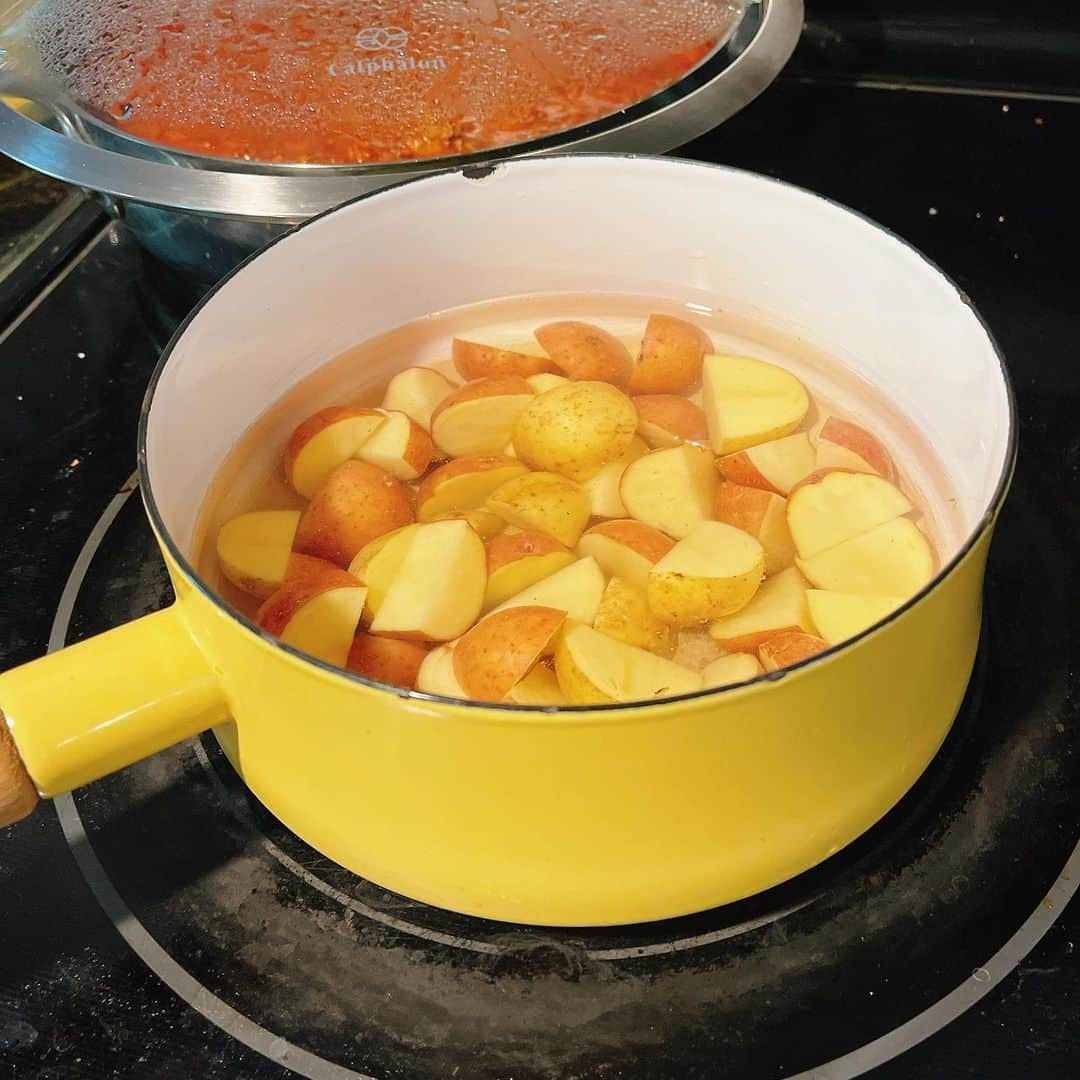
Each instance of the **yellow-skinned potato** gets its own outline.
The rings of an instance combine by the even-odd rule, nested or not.
[[[513,429],[513,445],[519,459],[536,469],[558,473],[580,482],[592,477],[606,465],[622,456],[632,444],[638,424],[637,411],[628,397],[609,383],[595,381],[582,381],[560,385],[535,397],[517,417]]]
[[[649,605],[657,616],[677,626],[689,626],[736,612],[750,602],[764,577],[764,550],[758,541],[745,532],[722,523],[709,521],[698,526],[651,568],[648,581]]]
[[[677,649],[677,636],[672,627],[657,617],[650,608],[645,587],[628,580],[616,577],[609,581],[602,596],[600,605],[593,623],[595,629],[615,639],[670,659]]]
[[[589,499],[580,486],[567,478],[550,472],[533,472],[512,478],[501,485],[488,498],[486,506],[509,524],[527,530],[539,530],[571,548],[576,544],[589,520],[591,512]]]
[[[555,652],[555,670],[561,690],[570,704],[609,704],[617,702],[645,701],[702,690],[703,683],[701,675],[662,657],[616,640],[588,626],[568,622],[557,642]]]

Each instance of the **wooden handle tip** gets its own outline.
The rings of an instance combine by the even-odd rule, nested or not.
[[[39,800],[36,788],[23,763],[2,711],[0,711],[0,828],[18,821],[32,813]]]

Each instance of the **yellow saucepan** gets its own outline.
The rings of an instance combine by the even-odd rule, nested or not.
[[[243,266],[208,297],[172,340],[149,388],[140,434],[141,491],[178,596],[173,607],[0,676],[0,820],[28,811],[36,797],[62,793],[213,726],[244,780],[265,805],[308,843],[360,875],[414,898],[473,915],[541,924],[614,924],[671,917],[728,902],[774,885],[822,861],[875,823],[916,781],[950,729],[970,676],[979,635],[982,580],[992,526],[1004,497],[1016,450],[1010,386],[993,342],[964,296],[917,252],[867,220],[806,192],[752,174],[673,160],[598,156],[512,161],[485,175],[445,174],[377,193],[308,223]],[[268,637],[213,596],[191,567],[196,517],[214,473],[240,435],[289,387],[347,347],[428,313],[502,296],[553,291],[641,294],[736,312],[814,343],[881,390],[929,438],[952,480],[960,529],[953,552],[931,585],[876,628],[796,668],[737,687],[648,704],[551,710],[471,704],[397,690],[315,663]]]

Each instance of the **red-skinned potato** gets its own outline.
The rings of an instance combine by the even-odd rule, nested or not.
[[[403,412],[425,428],[429,430],[433,411],[443,400],[457,389],[456,385],[435,369],[421,367],[410,367],[396,374],[387,386],[381,406],[382,410]]]
[[[712,343],[703,331],[689,322],[665,314],[654,314],[649,317],[642,342],[639,360],[632,373],[630,381],[630,392],[634,394],[683,394],[701,380],[703,356],[712,351]]]
[[[332,406],[320,410],[307,418],[294,430],[286,446],[283,465],[286,479],[299,494],[310,499],[339,465],[356,456],[363,445],[385,422],[385,415],[378,410],[351,406]]]
[[[710,355],[705,357],[703,369],[703,404],[713,448],[717,454],[730,454],[754,445],[787,436],[799,426],[809,408],[809,397],[799,380],[785,369],[754,358],[730,355]]]
[[[481,701],[500,702],[542,657],[552,651],[554,639],[567,618],[564,611],[538,606],[517,606],[488,615],[465,633],[455,645],[453,659],[455,676],[470,698]]]
[[[581,538],[577,548],[581,555],[595,558],[601,569],[610,577],[622,577],[643,587],[647,584],[649,572],[653,565],[674,547],[675,542],[656,529],[632,519],[606,521],[590,528]]]
[[[349,460],[339,466],[313,496],[299,523],[294,540],[294,550],[347,567],[359,550],[376,537],[412,522],[414,514],[407,493],[400,482],[381,469],[363,461]]]
[[[620,496],[630,516],[680,540],[703,522],[712,519],[717,479],[713,455],[705,448],[690,444],[682,444],[675,447],[653,451],[630,463],[623,473],[620,483]]]
[[[402,551],[390,558],[394,565],[381,604],[371,620],[370,629],[372,633],[418,641],[450,641],[466,631],[480,614],[486,586],[486,556],[482,542],[465,520],[446,520],[416,525]],[[369,563],[368,574],[375,572],[376,564],[395,546],[392,540]]]
[[[631,399],[638,412],[638,434],[653,448],[669,447],[684,442],[706,443],[708,439],[705,416],[699,407],[684,397],[670,394],[637,395]]]
[[[468,380],[507,375],[525,377],[556,371],[556,367],[548,358],[535,356],[490,345],[455,338],[452,347],[452,357],[455,368],[464,380]]]
[[[415,688],[417,676],[428,650],[422,645],[414,642],[361,633],[355,637],[346,662],[346,668],[371,680],[408,689]]]
[[[796,564],[808,580],[819,589],[855,594],[887,596],[907,598],[913,595],[930,581],[934,570],[934,554],[924,535],[915,523],[906,517],[897,517],[806,559],[796,558]]]
[[[240,589],[260,598],[268,597],[284,582],[301,513],[295,510],[264,510],[242,514],[228,521],[219,531],[216,542],[216,551],[221,569],[225,577]]]
[[[807,604],[807,582],[798,569],[791,567],[766,580],[749,603],[742,610],[714,621],[710,628],[710,636],[727,651],[735,653],[756,652],[761,645],[779,633],[797,629],[809,633],[814,630]]]
[[[458,458],[437,468],[424,478],[417,493],[417,516],[422,521],[435,520],[442,516],[483,508],[488,496],[505,481],[529,471],[523,463],[505,455],[471,455]]]
[[[399,480],[412,480],[421,476],[427,469],[435,453],[433,442],[426,429],[403,412],[385,412],[385,421],[364,443],[356,453],[356,457],[382,469]]]
[[[717,470],[724,479],[741,485],[775,492],[785,496],[802,480],[813,472],[815,467],[815,455],[806,432],[801,432],[762,444],[716,459]]]
[[[760,646],[758,653],[759,659],[765,671],[774,671],[795,664],[819,654],[828,648],[828,643],[818,637],[799,630],[788,630],[774,636]]]
[[[811,436],[816,449],[816,469],[835,468],[876,473],[895,484],[897,480],[897,471],[892,458],[879,439],[864,428],[852,422],[836,416],[829,416],[815,428]]]
[[[427,653],[417,674],[416,689],[424,693],[465,700],[469,697],[458,681],[454,673],[453,658],[453,643],[437,646]]]
[[[533,400],[534,392],[521,376],[508,375],[481,379],[468,383],[444,399],[434,410],[431,420],[431,435],[437,447],[451,457],[501,454],[510,441],[514,423],[519,413]]]
[[[786,513],[786,499],[772,492],[722,481],[717,487],[714,517],[719,521],[745,531],[756,538],[765,550],[766,574],[772,575],[792,565],[795,557],[795,548],[788,525]]]
[[[261,606],[255,619],[260,627],[283,642],[330,664],[344,667],[363,609],[367,589],[350,574],[328,562],[300,555],[293,555],[285,581]]]
[[[490,610],[539,581],[550,576],[574,561],[574,555],[564,546],[546,534],[534,529],[498,535],[487,544],[487,587],[484,604],[485,610]]]
[[[809,558],[895,518],[905,515],[913,509],[912,505],[899,489],[880,476],[868,473],[829,470],[813,473],[793,488],[788,498],[787,517],[793,540],[801,558]]]
[[[561,321],[544,325],[535,330],[536,339],[560,370],[572,380],[603,381],[623,388],[629,383],[634,362],[624,344],[604,329],[588,323],[573,321]]]

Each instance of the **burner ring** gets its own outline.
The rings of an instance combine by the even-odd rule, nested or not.
[[[105,914],[142,962],[187,1004],[226,1033],[268,1059],[311,1080],[379,1080],[370,1075],[340,1065],[279,1037],[212,993],[158,943],[124,900],[95,852],[73,797],[69,793],[54,800],[62,830],[80,871]],[[888,1061],[932,1035],[979,1001],[1028,955],[1054,923],[1080,884],[1080,847],[1076,845],[1045,897],[1010,938],[959,986],[896,1028],[856,1049],[813,1068],[789,1076],[789,1080],[848,1080]],[[76,601],[90,564],[111,526],[137,487],[137,476],[132,475],[110,501],[80,551],[63,590],[50,631],[48,651],[53,652],[65,645]],[[671,945],[691,948],[753,929],[755,925],[747,924],[667,944],[588,952],[591,959],[627,959],[674,950]],[[340,903],[353,900],[302,867],[282,851],[273,857],[307,884]],[[486,953],[503,951],[482,942],[441,935],[442,943]],[[397,919],[395,928],[432,940],[434,932]],[[222,784],[199,743],[195,753],[217,785]],[[797,907],[766,918],[759,925],[795,911]],[[380,912],[377,921],[387,921]]]

